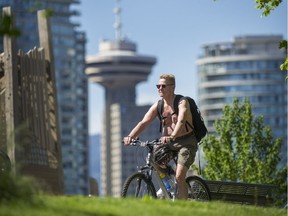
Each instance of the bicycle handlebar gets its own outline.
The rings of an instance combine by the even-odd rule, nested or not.
[[[148,141],[142,141],[138,139],[132,139],[131,143],[129,145],[133,146],[137,146],[144,147],[149,146],[158,145],[162,144],[160,140],[161,139],[150,140],[152,141],[146,140]]]

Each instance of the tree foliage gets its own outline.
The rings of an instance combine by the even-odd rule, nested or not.
[[[20,30],[16,28],[12,27],[12,19],[14,18],[9,15],[5,14],[4,15],[0,17],[0,36],[8,35],[9,36],[19,36],[20,34]]]
[[[271,11],[272,11],[280,5],[283,1],[281,0],[256,0],[256,6],[257,4],[256,8],[264,11],[262,13],[263,16],[267,16],[270,15]]]
[[[16,27],[13,26],[13,16],[11,16],[7,14],[4,13],[1,17],[0,15],[0,36],[4,36],[5,35],[11,37],[13,36],[18,37],[21,35],[21,30]],[[53,9],[49,8],[48,8],[44,11],[43,15],[48,18],[53,16],[54,14],[54,13]],[[39,11],[40,6],[42,6],[40,2],[39,4],[35,5],[29,9],[29,13],[36,13],[38,9]]]
[[[212,180],[229,181],[264,184],[273,184],[280,185],[282,191],[286,191],[287,184],[286,180],[287,174],[287,167],[285,165],[277,169],[278,166],[281,159],[280,154],[280,150],[283,142],[282,138],[273,139],[272,133],[271,129],[263,124],[263,116],[252,116],[252,107],[248,99],[245,99],[241,105],[238,99],[234,99],[231,106],[227,105],[223,108],[224,116],[213,124],[217,133],[208,135],[208,137],[204,139],[202,144],[204,153],[205,154],[204,158],[207,163],[203,171],[203,176]]]
[[[285,49],[285,50],[287,54],[288,49],[288,45],[286,44],[288,44],[287,40],[284,40],[280,41],[279,45],[279,49]],[[288,68],[288,57],[287,55],[286,59],[282,65],[281,63],[280,69],[282,70],[286,70],[287,72]],[[286,79],[288,79],[288,76],[286,76]]]

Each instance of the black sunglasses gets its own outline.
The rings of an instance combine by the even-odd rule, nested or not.
[[[160,89],[160,87],[165,88],[168,86],[174,85],[172,84],[164,84],[160,85],[162,84],[158,84],[156,85],[157,89]]]

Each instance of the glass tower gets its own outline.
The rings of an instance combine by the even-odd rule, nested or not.
[[[282,137],[284,141],[283,150],[283,158],[286,162],[287,156],[287,83],[285,80],[287,74],[279,69],[281,64],[285,61],[286,55],[284,51],[279,50],[278,46],[279,42],[283,39],[281,35],[257,35],[253,36],[247,36],[235,37],[232,42],[216,43],[203,45],[203,54],[197,61],[199,83],[198,85],[199,103],[204,119],[207,121],[208,131],[214,132],[213,124],[215,120],[221,117],[224,104],[231,104],[234,97],[241,99],[249,98],[253,108],[253,114],[258,115],[263,115],[265,125],[271,127],[274,138]]]
[[[51,32],[53,44],[54,60],[57,92],[61,142],[62,150],[62,157],[64,180],[64,192],[67,194],[89,194],[88,153],[88,141],[89,136],[88,131],[88,89],[87,78],[84,72],[85,68],[85,50],[86,38],[85,34],[77,29],[78,24],[71,21],[71,17],[79,15],[77,11],[71,9],[71,5],[77,4],[81,1],[73,0],[4,0],[0,0],[0,4],[1,8],[11,6],[15,18],[16,26],[21,32],[21,36],[17,38],[17,48],[26,52],[31,49],[39,46],[39,42],[37,18],[37,10],[41,10],[45,9],[51,12]],[[1,42],[0,48],[3,52],[3,45]]]

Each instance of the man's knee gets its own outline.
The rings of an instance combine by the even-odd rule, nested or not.
[[[185,181],[187,171],[189,170],[183,165],[178,164],[177,166],[176,175],[175,177],[177,182],[181,182]]]

